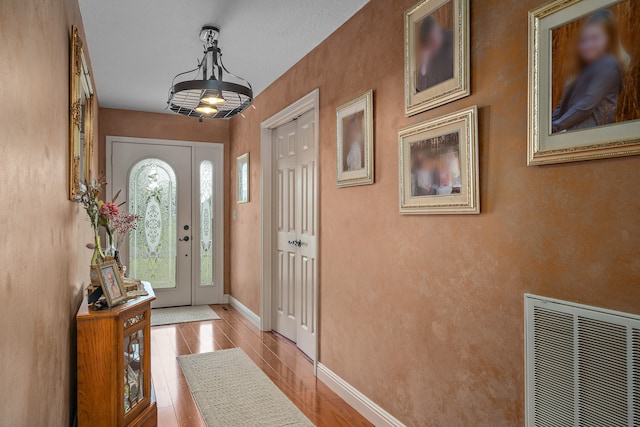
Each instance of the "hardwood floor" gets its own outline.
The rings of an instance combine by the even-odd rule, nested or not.
[[[220,316],[220,320],[151,327],[152,365],[152,377],[157,398],[159,427],[188,427],[205,426],[175,356],[208,352],[238,347],[242,349],[305,415],[317,426],[372,426],[369,422],[313,375],[313,365],[292,343],[277,334],[261,332],[234,309],[228,305],[213,305],[213,309]]]

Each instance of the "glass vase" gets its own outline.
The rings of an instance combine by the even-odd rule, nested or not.
[[[91,260],[91,266],[95,266],[101,263],[103,263],[105,259],[105,255],[102,250],[101,244],[101,240],[100,235],[96,232],[94,236],[94,251]]]
[[[107,233],[107,246],[105,249],[104,255],[108,257],[115,258],[116,254],[116,249],[114,240],[113,236],[109,233]]]
[[[122,269],[123,265],[120,258],[120,253],[116,248],[114,256],[114,260],[115,260],[117,265],[121,272],[122,272]]]

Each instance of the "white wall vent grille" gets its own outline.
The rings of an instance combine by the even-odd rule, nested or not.
[[[597,426],[626,427],[640,426],[640,316],[531,295],[525,295],[525,353],[526,375],[526,418],[528,427],[593,427]]]

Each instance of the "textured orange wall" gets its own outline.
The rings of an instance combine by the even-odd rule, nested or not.
[[[415,0],[373,0],[256,99],[256,110],[249,110],[245,118],[232,119],[232,159],[249,150],[251,154],[251,203],[238,206],[238,221],[231,221],[231,293],[243,303],[259,314],[260,123],[315,88],[320,88],[320,361],[409,426],[515,426],[524,424],[523,294],[527,292],[640,314],[640,221],[640,156],[543,167],[526,167],[527,103],[527,12],[546,0],[509,0],[471,1],[472,96],[408,119],[403,116],[403,13]],[[481,216],[403,216],[398,213],[398,175],[397,132],[401,128],[475,104],[479,106]],[[342,189],[336,189],[335,107],[369,89],[374,89],[376,185]],[[232,165],[231,199],[235,200],[235,165]]]
[[[88,283],[91,252],[83,246],[91,240],[92,233],[81,206],[68,200],[69,88],[69,58],[71,26],[75,24],[84,33],[77,0],[1,0],[0,5],[0,136],[0,318],[0,424],[8,426],[70,426],[75,413],[76,392],[75,367],[75,315],[82,296],[82,290]],[[97,167],[97,151],[93,162]]]
[[[164,114],[115,109],[100,108],[99,118],[100,122],[98,151],[100,160],[100,170],[104,172],[106,163],[106,136],[117,136],[188,141],[221,143],[225,145],[224,154],[224,168],[225,186],[224,201],[225,223],[225,248],[224,273],[225,293],[229,293],[229,228],[228,223],[229,201],[228,181],[229,171],[229,122],[224,120],[206,120],[199,124],[197,119],[171,114]]]
[[[260,122],[274,114],[277,110],[267,114],[250,108],[244,113],[246,117],[238,116],[231,120],[230,130],[232,143],[230,153],[230,208],[231,212],[229,225],[230,233],[230,294],[255,313],[260,315],[260,171]],[[249,203],[236,204],[237,196],[237,177],[236,158],[246,152],[250,152],[249,173]],[[262,100],[267,98],[258,96],[254,105],[264,105]],[[236,219],[233,219],[233,211],[236,211]]]

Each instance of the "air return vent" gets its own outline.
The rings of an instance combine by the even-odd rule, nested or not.
[[[525,312],[526,411],[527,427],[608,426],[640,426],[640,316],[618,312],[525,294]]]

